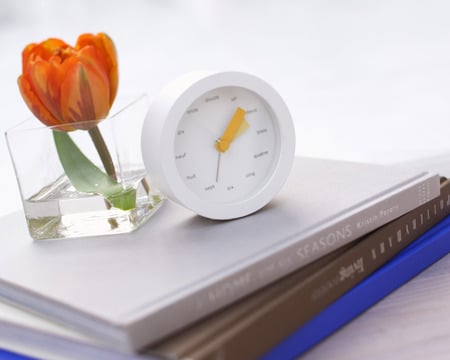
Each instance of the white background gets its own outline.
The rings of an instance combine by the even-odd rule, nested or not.
[[[263,78],[275,87],[285,99],[295,120],[297,136],[297,154],[302,155],[384,163],[398,162],[450,153],[450,1],[389,1],[385,0],[361,1],[293,1],[219,0],[211,1],[89,0],[68,2],[57,0],[28,1],[22,0],[0,0],[0,76],[1,132],[30,116],[17,88],[16,80],[21,70],[21,51],[27,43],[41,41],[49,37],[59,37],[72,44],[80,33],[105,31],[114,39],[119,53],[120,78],[119,97],[129,97],[145,92],[152,96],[167,82],[188,71],[199,69],[248,71]],[[0,215],[20,208],[19,194],[4,138],[0,142],[0,168],[1,180]],[[23,151],[34,151],[25,145]]]

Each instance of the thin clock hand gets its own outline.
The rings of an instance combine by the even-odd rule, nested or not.
[[[248,129],[249,125],[245,118],[246,111],[239,107],[238,107],[233,115],[226,128],[223,134],[216,142],[215,146],[218,151],[222,153],[227,151],[232,141],[238,136]]]
[[[221,153],[219,150],[218,154],[218,158],[216,172],[216,183],[218,183],[219,179],[220,162],[221,158]]]

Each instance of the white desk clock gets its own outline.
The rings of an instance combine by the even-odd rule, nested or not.
[[[279,191],[289,175],[295,152],[295,131],[289,111],[279,94],[263,80],[249,74],[237,72],[195,72],[186,75],[167,85],[152,103],[144,123],[142,138],[143,159],[152,185],[158,188],[165,196],[204,217],[215,219],[233,219],[253,213],[268,203]]]

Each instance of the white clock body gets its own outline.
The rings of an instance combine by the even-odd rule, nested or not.
[[[278,193],[289,175],[295,152],[295,133],[293,123],[287,107],[278,93],[264,81],[252,75],[238,72],[195,72],[186,75],[167,85],[152,102],[144,124],[142,139],[142,150],[144,162],[152,185],[156,187],[168,198],[207,218],[224,220],[245,216],[262,208]],[[226,137],[230,138],[225,151],[216,145]]]

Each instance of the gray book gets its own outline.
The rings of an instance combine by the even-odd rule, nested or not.
[[[111,349],[111,345],[106,342],[97,339],[82,332],[48,320],[37,315],[4,302],[0,302],[0,349],[6,349],[23,355],[30,356],[37,359],[56,360],[78,360],[83,359],[98,360],[102,359],[106,360],[131,360],[146,359],[159,360],[162,358],[151,353],[141,355],[128,352],[124,352]]]
[[[439,195],[439,175],[415,172],[399,168],[326,160],[298,158],[286,186],[270,204],[256,214],[237,220],[222,222],[203,219],[169,201],[143,228],[132,234],[88,238],[45,241],[34,241],[28,236],[24,216],[20,212],[0,218],[0,229],[4,235],[1,241],[0,264],[0,296],[11,302],[66,325],[81,330],[114,350],[125,351],[138,350],[294,271],[396,218]]]

